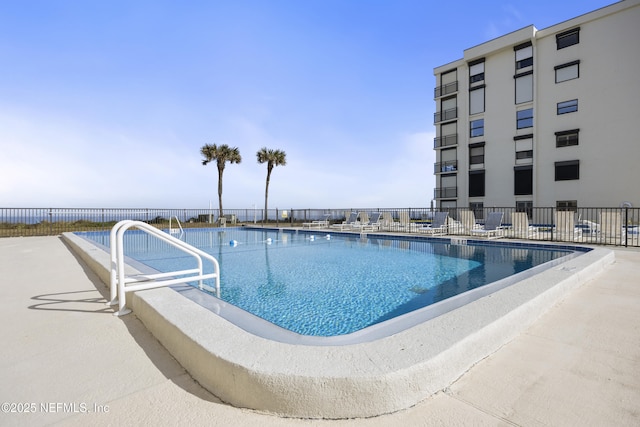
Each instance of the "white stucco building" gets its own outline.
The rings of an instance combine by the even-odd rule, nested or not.
[[[439,208],[527,207],[619,207],[624,201],[640,207],[640,0],[625,0],[541,30],[529,26],[466,50],[462,59],[435,68],[436,136],[434,143],[436,185],[434,197]]]

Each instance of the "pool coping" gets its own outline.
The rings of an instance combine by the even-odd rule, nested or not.
[[[310,418],[345,418],[378,416],[410,407],[447,387],[477,362],[493,353],[528,327],[567,293],[589,280],[614,261],[614,252],[608,249],[594,248],[588,252],[513,285],[428,321],[387,337],[363,343],[333,346],[296,345],[269,340],[249,333],[171,289],[161,288],[128,294],[127,303],[150,331],[198,382],[222,400],[232,405],[264,411],[284,416]],[[109,254],[72,233],[64,233],[63,237],[104,283],[109,284]]]

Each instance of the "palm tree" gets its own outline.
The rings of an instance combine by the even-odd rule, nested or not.
[[[268,194],[270,179],[271,174],[274,166],[286,166],[286,152],[279,150],[273,150],[262,147],[256,154],[258,163],[262,164],[266,162],[267,164],[267,172],[265,193],[265,197],[264,220],[267,221],[268,198]]]
[[[202,164],[205,165],[215,160],[218,171],[218,187],[219,209],[219,216],[223,216],[222,193],[222,183],[223,173],[226,162],[232,163],[240,163],[242,159],[238,147],[229,147],[228,145],[224,144],[218,146],[215,144],[211,145],[207,144],[201,147],[201,153],[203,156]]]

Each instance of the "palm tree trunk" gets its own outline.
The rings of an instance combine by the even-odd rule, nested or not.
[[[222,169],[218,169],[218,188],[219,208],[219,218],[222,217],[223,213],[222,196],[222,187],[223,189],[222,183],[223,171]]]
[[[265,201],[264,218],[265,222],[266,222],[268,215],[268,193],[269,185],[270,181],[271,169],[268,168],[265,191]]]

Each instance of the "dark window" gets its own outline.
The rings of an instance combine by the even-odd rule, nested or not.
[[[479,171],[469,171],[469,197],[480,197],[485,195],[485,170]]]
[[[533,108],[524,110],[517,111],[517,129],[521,129],[531,127],[533,126]]]
[[[526,212],[529,219],[530,220],[532,219],[533,207],[533,202],[531,201],[517,201],[516,204],[516,212]]]
[[[469,161],[470,165],[479,165],[484,164],[484,143],[480,143],[476,144],[471,144],[469,147]]]
[[[469,83],[475,83],[484,80],[484,63],[485,61],[483,57],[482,59],[476,60],[469,63]]]
[[[533,170],[532,166],[518,166],[514,168],[514,195],[529,195],[533,194]]]
[[[473,212],[476,219],[484,219],[484,207],[483,202],[470,202],[469,205],[469,209]]]
[[[557,162],[555,164],[555,181],[574,180],[579,179],[579,160],[575,160],[571,161]]]
[[[558,201],[556,202],[556,206],[557,210],[562,211],[571,211],[576,212],[577,210],[577,201],[575,200],[567,200],[565,201]]]
[[[576,130],[571,130],[559,132],[555,132],[556,138],[556,147],[564,147],[571,146],[579,144],[579,129],[574,129]]]
[[[533,57],[529,57],[529,58],[524,59],[516,62],[516,69],[519,69],[528,67],[533,65]]]
[[[476,82],[483,81],[484,79],[484,72],[471,76],[470,77],[470,83],[474,83]]]
[[[470,137],[484,136],[484,119],[479,119],[477,120],[471,121],[470,126]]]
[[[578,100],[576,99],[574,100],[566,101],[558,103],[557,106],[557,114],[559,115],[578,111]]]
[[[516,159],[526,159],[533,158],[533,150],[527,150],[525,151],[517,151],[516,154]]]
[[[580,43],[579,42],[579,34],[580,28],[576,28],[556,35],[557,50],[573,45]]]

